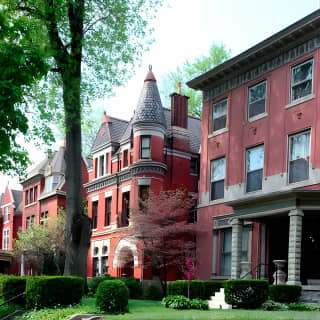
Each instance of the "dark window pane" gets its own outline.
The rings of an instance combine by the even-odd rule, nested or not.
[[[263,189],[262,188],[262,183],[263,169],[260,169],[255,171],[249,172],[247,174],[247,192],[250,192]]]
[[[309,80],[293,87],[292,90],[292,100],[295,100],[308,95],[312,93],[312,80]]]
[[[220,180],[222,181],[212,182],[211,185],[211,200],[214,200],[224,198],[224,180]]]
[[[96,229],[97,227],[98,210],[98,201],[96,201],[92,203],[92,229]]]
[[[255,102],[250,104],[249,107],[249,118],[253,117],[259,114],[263,114],[265,111],[265,99],[261,100],[259,100]]]
[[[289,170],[289,183],[292,183],[302,181],[308,179],[309,175],[309,164],[308,160],[301,158],[294,161],[290,161]]]
[[[130,210],[129,206],[130,198],[130,193],[128,192],[124,193],[123,192],[123,196],[122,213],[122,227],[128,226],[129,224],[129,218]]]
[[[222,129],[226,127],[226,122],[227,116],[225,115],[222,116],[216,119],[214,119],[213,130],[214,131],[216,131]]]

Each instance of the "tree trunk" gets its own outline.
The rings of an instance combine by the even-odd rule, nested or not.
[[[81,78],[79,70],[81,64],[74,66],[75,62],[73,60],[73,66],[63,75],[63,94],[65,114],[66,132],[66,150],[65,154],[66,170],[66,210],[67,214],[66,237],[66,257],[64,275],[76,275],[86,278],[87,255],[90,242],[90,219],[83,214],[82,201],[82,185],[81,162],[81,117],[80,94],[80,86]]]

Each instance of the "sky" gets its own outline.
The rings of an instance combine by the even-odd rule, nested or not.
[[[229,0],[166,0],[165,4],[159,9],[157,17],[152,23],[154,30],[153,36],[154,42],[148,51],[143,54],[141,64],[137,66],[134,76],[123,86],[114,90],[114,97],[93,102],[93,106],[100,111],[104,109],[108,115],[119,118],[129,120],[132,116],[139,97],[142,86],[150,64],[157,79],[161,79],[167,73],[175,70],[177,66],[181,66],[186,59],[191,61],[198,57],[207,54],[213,42],[225,44],[226,48],[231,50],[232,57],[237,55],[314,11],[320,8],[320,0]],[[4,191],[8,182],[12,189],[21,189],[17,178],[8,177],[0,173],[0,193]],[[37,165],[44,157],[44,153],[33,146],[27,146],[32,163]],[[57,141],[56,148],[61,143]]]

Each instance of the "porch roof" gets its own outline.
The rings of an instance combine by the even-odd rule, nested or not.
[[[233,208],[234,212],[233,217],[249,218],[257,218],[269,215],[275,215],[280,213],[287,212],[293,209],[299,208],[303,210],[311,210],[320,209],[320,190],[296,189],[259,195],[254,195],[241,199],[225,202],[224,204]]]

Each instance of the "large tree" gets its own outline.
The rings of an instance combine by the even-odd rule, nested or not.
[[[230,56],[230,50],[227,50],[224,44],[220,44],[212,43],[208,55],[204,55],[200,57],[196,58],[192,61],[186,60],[182,65],[177,67],[176,70],[165,75],[160,81],[160,90],[165,99],[165,103],[169,105],[168,97],[173,92],[177,92],[178,88],[178,82],[182,83],[181,84],[183,94],[189,97],[188,104],[189,114],[201,117],[202,107],[202,97],[201,92],[198,92],[186,86],[186,82],[206,72],[227,60]]]
[[[132,71],[133,66],[141,54],[150,39],[147,24],[160,0],[14,0],[0,0],[0,7],[14,23],[13,17],[17,16],[29,21],[28,27],[32,36],[31,41],[40,45],[44,50],[50,69],[46,81],[39,82],[36,92],[46,93],[46,105],[56,109],[51,112],[59,112],[58,105],[62,101],[64,118],[66,130],[66,200],[67,222],[66,230],[67,246],[65,269],[65,275],[73,275],[86,276],[86,258],[89,245],[90,229],[90,219],[83,214],[82,201],[81,156],[81,114],[90,98],[103,96],[115,86],[121,84]]]

